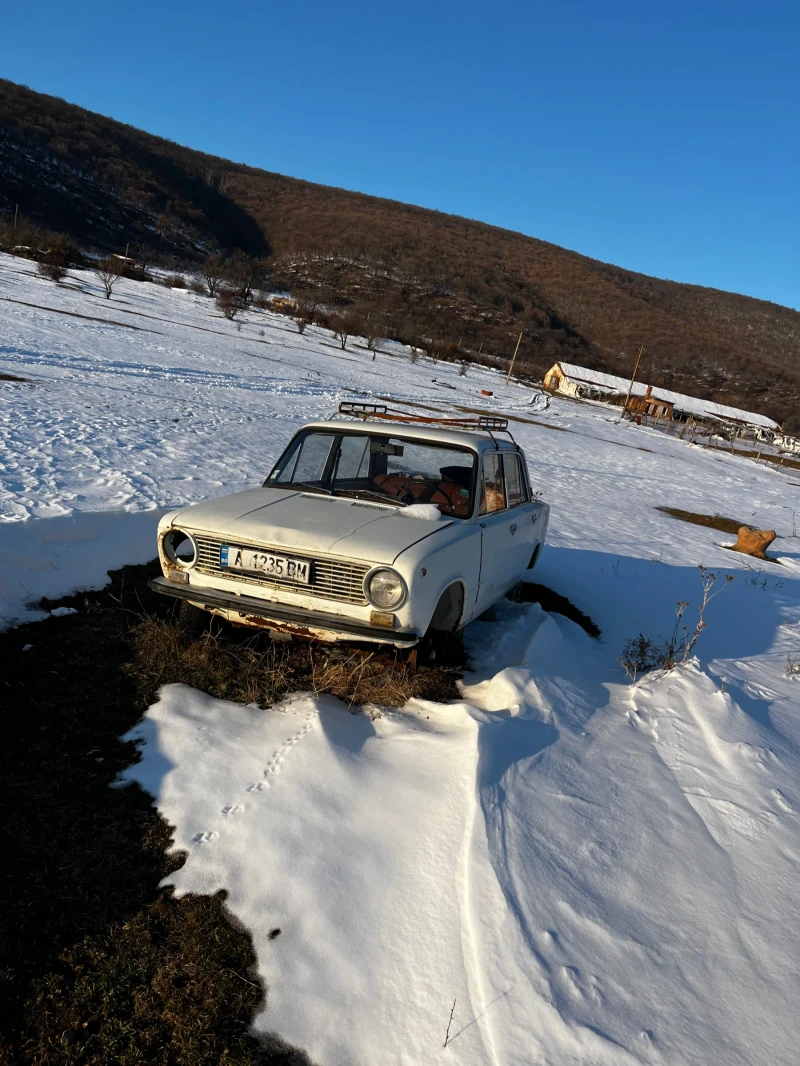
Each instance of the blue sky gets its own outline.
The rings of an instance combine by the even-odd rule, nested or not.
[[[171,0],[118,3],[6,0],[0,5],[1,75],[199,149],[278,172],[431,207],[508,227],[643,273],[740,292],[796,307],[800,306],[798,151],[800,4],[778,0],[646,4],[629,2],[473,2],[327,3],[218,2]]]

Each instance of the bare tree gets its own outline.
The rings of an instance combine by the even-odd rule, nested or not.
[[[237,250],[227,262],[226,278],[238,294],[244,307],[253,300],[253,290],[259,282],[263,282],[269,274],[268,259],[249,255],[241,250]]]
[[[318,291],[304,291],[297,294],[295,301],[295,313],[293,317],[298,329],[299,334],[303,333],[307,325],[313,324],[317,308],[320,302],[320,297]]]
[[[206,257],[202,269],[202,275],[205,281],[208,291],[208,295],[213,298],[217,295],[217,291],[227,271],[227,262],[225,258],[216,254],[212,254]]]
[[[379,315],[372,312],[368,311],[361,325],[361,330],[366,341],[367,347],[372,353],[372,359],[374,361],[381,342],[384,338],[383,328],[383,323]]]
[[[216,305],[225,318],[232,322],[241,310],[241,301],[238,292],[227,289],[220,289],[217,294],[216,299]]]
[[[140,240],[133,243],[133,250],[136,257],[136,265],[146,276],[148,266],[152,265],[156,256],[155,250],[150,245],[145,242]]]
[[[330,324],[335,338],[339,341],[341,349],[345,350],[350,336],[357,327],[357,323],[354,319],[353,315],[348,313],[332,316]]]
[[[95,268],[95,273],[103,288],[106,299],[110,299],[113,289],[123,275],[125,268],[125,263],[122,257],[110,255],[105,258],[98,261]]]

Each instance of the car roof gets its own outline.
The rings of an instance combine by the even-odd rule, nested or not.
[[[519,449],[514,442],[500,435],[493,437],[484,431],[468,430],[423,424],[388,421],[382,421],[332,419],[327,421],[310,423],[303,427],[304,430],[312,429],[328,432],[343,432],[361,434],[374,434],[415,440],[428,441],[465,448],[478,452],[500,449]]]

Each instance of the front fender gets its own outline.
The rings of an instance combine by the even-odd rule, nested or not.
[[[443,594],[452,584],[459,584],[463,590],[463,606],[459,626],[470,620],[470,613],[476,597],[480,562],[480,532],[476,526],[471,526],[468,534],[427,554],[411,549],[397,561],[396,568],[406,580],[411,595],[402,617],[402,623],[424,633],[428,630],[435,611]]]

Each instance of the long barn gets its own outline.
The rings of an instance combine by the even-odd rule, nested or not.
[[[778,423],[764,415],[693,397],[636,381],[631,391],[632,409],[656,416],[685,420],[689,418],[721,422],[755,431],[757,435],[781,432]],[[544,375],[544,387],[554,392],[575,398],[615,402],[624,401],[630,387],[630,379],[564,362],[558,362]]]

